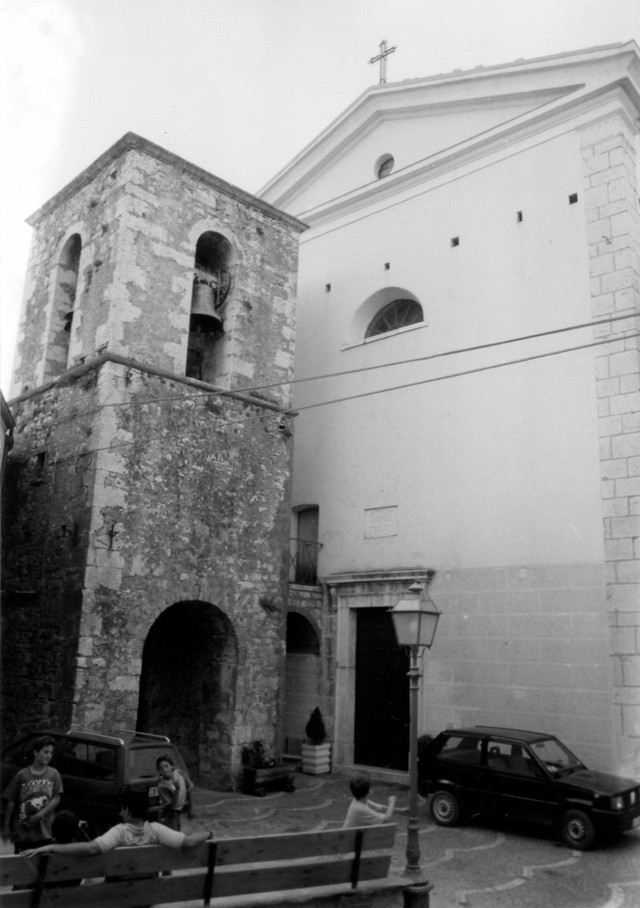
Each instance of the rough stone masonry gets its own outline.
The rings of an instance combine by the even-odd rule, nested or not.
[[[34,234],[20,333],[12,411],[16,420],[15,444],[8,460],[4,534],[3,731],[6,739],[28,727],[71,724],[107,732],[126,727],[168,734],[180,745],[196,778],[227,788],[236,784],[243,746],[258,737],[277,750],[281,725],[292,420],[286,415],[294,352],[298,221],[130,133],[30,218]],[[212,286],[212,332],[194,329],[194,286]]]

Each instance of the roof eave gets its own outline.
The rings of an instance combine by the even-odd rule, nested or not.
[[[160,146],[132,132],[128,132],[46,202],[35,212],[26,219],[26,223],[34,228],[44,217],[93,180],[116,160],[129,151],[136,150],[155,158],[163,163],[180,168],[183,173],[189,173],[196,179],[227,195],[276,219],[284,222],[300,233],[306,229],[306,225],[298,219],[263,200],[231,184]]]
[[[349,138],[337,139],[340,130],[348,121],[356,119],[372,101],[382,98],[389,98],[400,93],[414,92],[430,87],[485,80],[496,75],[509,75],[544,70],[561,70],[571,63],[573,67],[583,62],[595,62],[608,58],[612,60],[626,56],[640,62],[640,50],[634,40],[509,63],[431,76],[370,87],[364,92],[309,143],[265,185],[257,192],[261,197],[270,195],[278,184],[283,184],[278,197],[278,204],[284,205],[298,186],[316,168],[308,165],[312,156],[320,154],[321,147],[325,146],[324,156],[334,155],[338,147]],[[579,86],[583,86],[584,82],[576,82],[575,76],[557,84],[557,92],[571,93]],[[380,107],[376,106],[364,121],[380,113]],[[352,131],[360,133],[364,123],[354,123]],[[297,169],[301,175],[296,179],[293,175]]]
[[[380,181],[374,181],[301,213],[310,229],[373,203],[381,201],[426,180],[434,178],[452,168],[461,166],[500,149],[513,148],[517,141],[525,141],[542,130],[551,128],[567,120],[567,111],[571,113],[571,128],[580,128],[580,119],[594,116],[599,108],[612,102],[627,113],[630,125],[640,114],[640,92],[635,84],[626,77],[604,89],[584,90],[579,97],[561,98],[550,108],[546,106],[517,118],[508,124],[495,127],[481,136],[476,136],[438,152]]]

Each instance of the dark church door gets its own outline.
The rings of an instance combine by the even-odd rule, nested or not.
[[[402,770],[406,770],[408,765],[409,732],[410,714],[409,708],[408,653],[397,645],[390,612],[384,608],[357,609],[356,644],[356,690],[354,763]]]

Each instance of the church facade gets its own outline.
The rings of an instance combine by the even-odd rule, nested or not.
[[[419,728],[430,733],[461,723],[533,728],[556,733],[592,765],[640,776],[640,443],[638,126],[640,114],[640,54],[634,41],[590,50],[371,87],[263,188],[261,197],[309,225],[300,240],[295,394],[296,426],[292,504],[297,563],[292,602],[324,628],[333,674],[326,682],[337,762],[407,768],[407,666],[395,643],[388,613],[413,579],[423,583],[442,612],[434,647],[424,659]]]
[[[3,739],[31,727],[74,726],[108,732],[127,727],[168,735],[179,745],[195,778],[224,789],[236,785],[243,747],[258,738],[274,753],[281,749],[291,443],[289,382],[293,373],[298,220],[137,136],[129,133],[29,219],[34,231],[11,404],[16,425],[14,445],[7,460],[4,513],[12,526],[3,535]],[[247,394],[238,389],[251,386],[265,389]]]

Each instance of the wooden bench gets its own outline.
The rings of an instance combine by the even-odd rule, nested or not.
[[[132,908],[143,905],[174,905],[178,903],[208,906],[282,905],[286,902],[327,906],[348,904],[350,893],[358,895],[358,905],[410,905],[414,908],[428,908],[430,886],[417,886],[405,877],[389,877],[389,871],[396,826],[388,824],[373,827],[213,840],[186,852],[174,851],[158,845],[121,848],[99,856],[41,855],[29,860],[19,855],[0,856],[0,886],[29,885],[31,889],[2,892],[2,908]],[[105,877],[122,877],[146,874],[151,878],[105,881]],[[64,885],[65,881],[83,879],[82,885]]]

